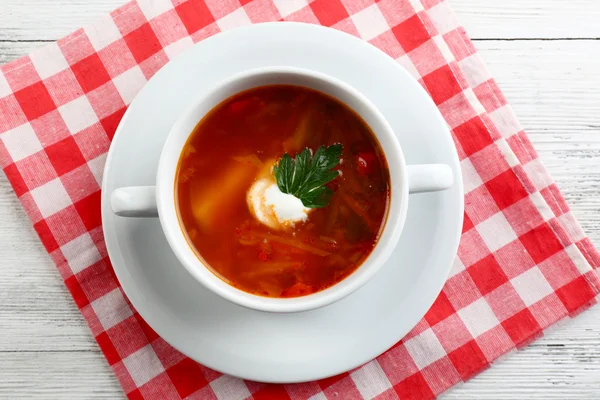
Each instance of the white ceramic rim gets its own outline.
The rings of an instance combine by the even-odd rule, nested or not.
[[[173,126],[164,145],[158,165],[156,194],[160,222],[168,242],[178,259],[191,275],[208,289],[233,303],[256,310],[270,312],[299,312],[323,307],[342,299],[358,289],[371,279],[388,259],[398,242],[406,217],[408,205],[408,184],[405,159],[398,140],[388,122],[378,109],[362,94],[347,83],[326,74],[303,68],[279,66],[250,69],[234,75],[220,82],[210,89],[185,111]],[[213,273],[203,262],[198,254],[190,245],[181,227],[176,206],[175,191],[176,170],[182,149],[197,123],[219,103],[239,92],[268,84],[292,84],[316,89],[341,101],[358,113],[372,129],[384,152],[390,173],[391,193],[386,222],[375,247],[365,261],[349,276],[329,288],[307,296],[291,298],[271,298],[251,294],[228,284]]]

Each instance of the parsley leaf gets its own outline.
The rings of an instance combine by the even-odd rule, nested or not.
[[[310,150],[306,148],[296,155],[294,159],[286,152],[274,168],[274,173],[277,184],[280,190],[284,193],[291,194],[300,199],[305,207],[312,208],[321,208],[327,205],[333,192],[325,185],[334,179],[339,175],[339,171],[331,169],[339,164],[342,151],[342,144],[335,144],[328,147],[320,146],[313,155]]]

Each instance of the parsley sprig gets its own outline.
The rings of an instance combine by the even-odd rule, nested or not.
[[[284,193],[291,194],[300,199],[305,207],[310,208],[320,208],[324,207],[328,204],[333,191],[324,185],[330,182],[338,176],[340,172],[331,169],[339,164],[342,151],[342,144],[335,144],[328,147],[320,146],[313,155],[310,149],[306,148],[296,155],[294,159],[286,152],[274,168],[274,173],[277,184],[280,190]]]

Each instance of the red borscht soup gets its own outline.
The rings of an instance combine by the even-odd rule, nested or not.
[[[384,226],[391,194],[389,171],[383,152],[374,134],[366,123],[350,108],[336,99],[312,89],[289,85],[273,85],[250,89],[225,100],[204,117],[191,134],[181,154],[176,174],[175,192],[181,226],[189,243],[206,266],[216,275],[230,285],[252,294],[277,298],[309,295],[334,285],[353,273],[371,253]]]

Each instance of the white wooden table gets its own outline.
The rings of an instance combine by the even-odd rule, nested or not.
[[[596,246],[600,245],[600,1],[596,0],[449,0],[511,103],[539,153],[586,231]],[[123,398],[122,391],[28,220],[4,175],[0,173],[0,399],[30,398],[75,399],[100,398]],[[445,399],[600,399],[600,307],[595,307],[577,318],[557,328],[522,351],[510,355],[479,376],[445,394]],[[121,4],[123,0],[0,0],[0,64],[10,61],[66,34]]]

